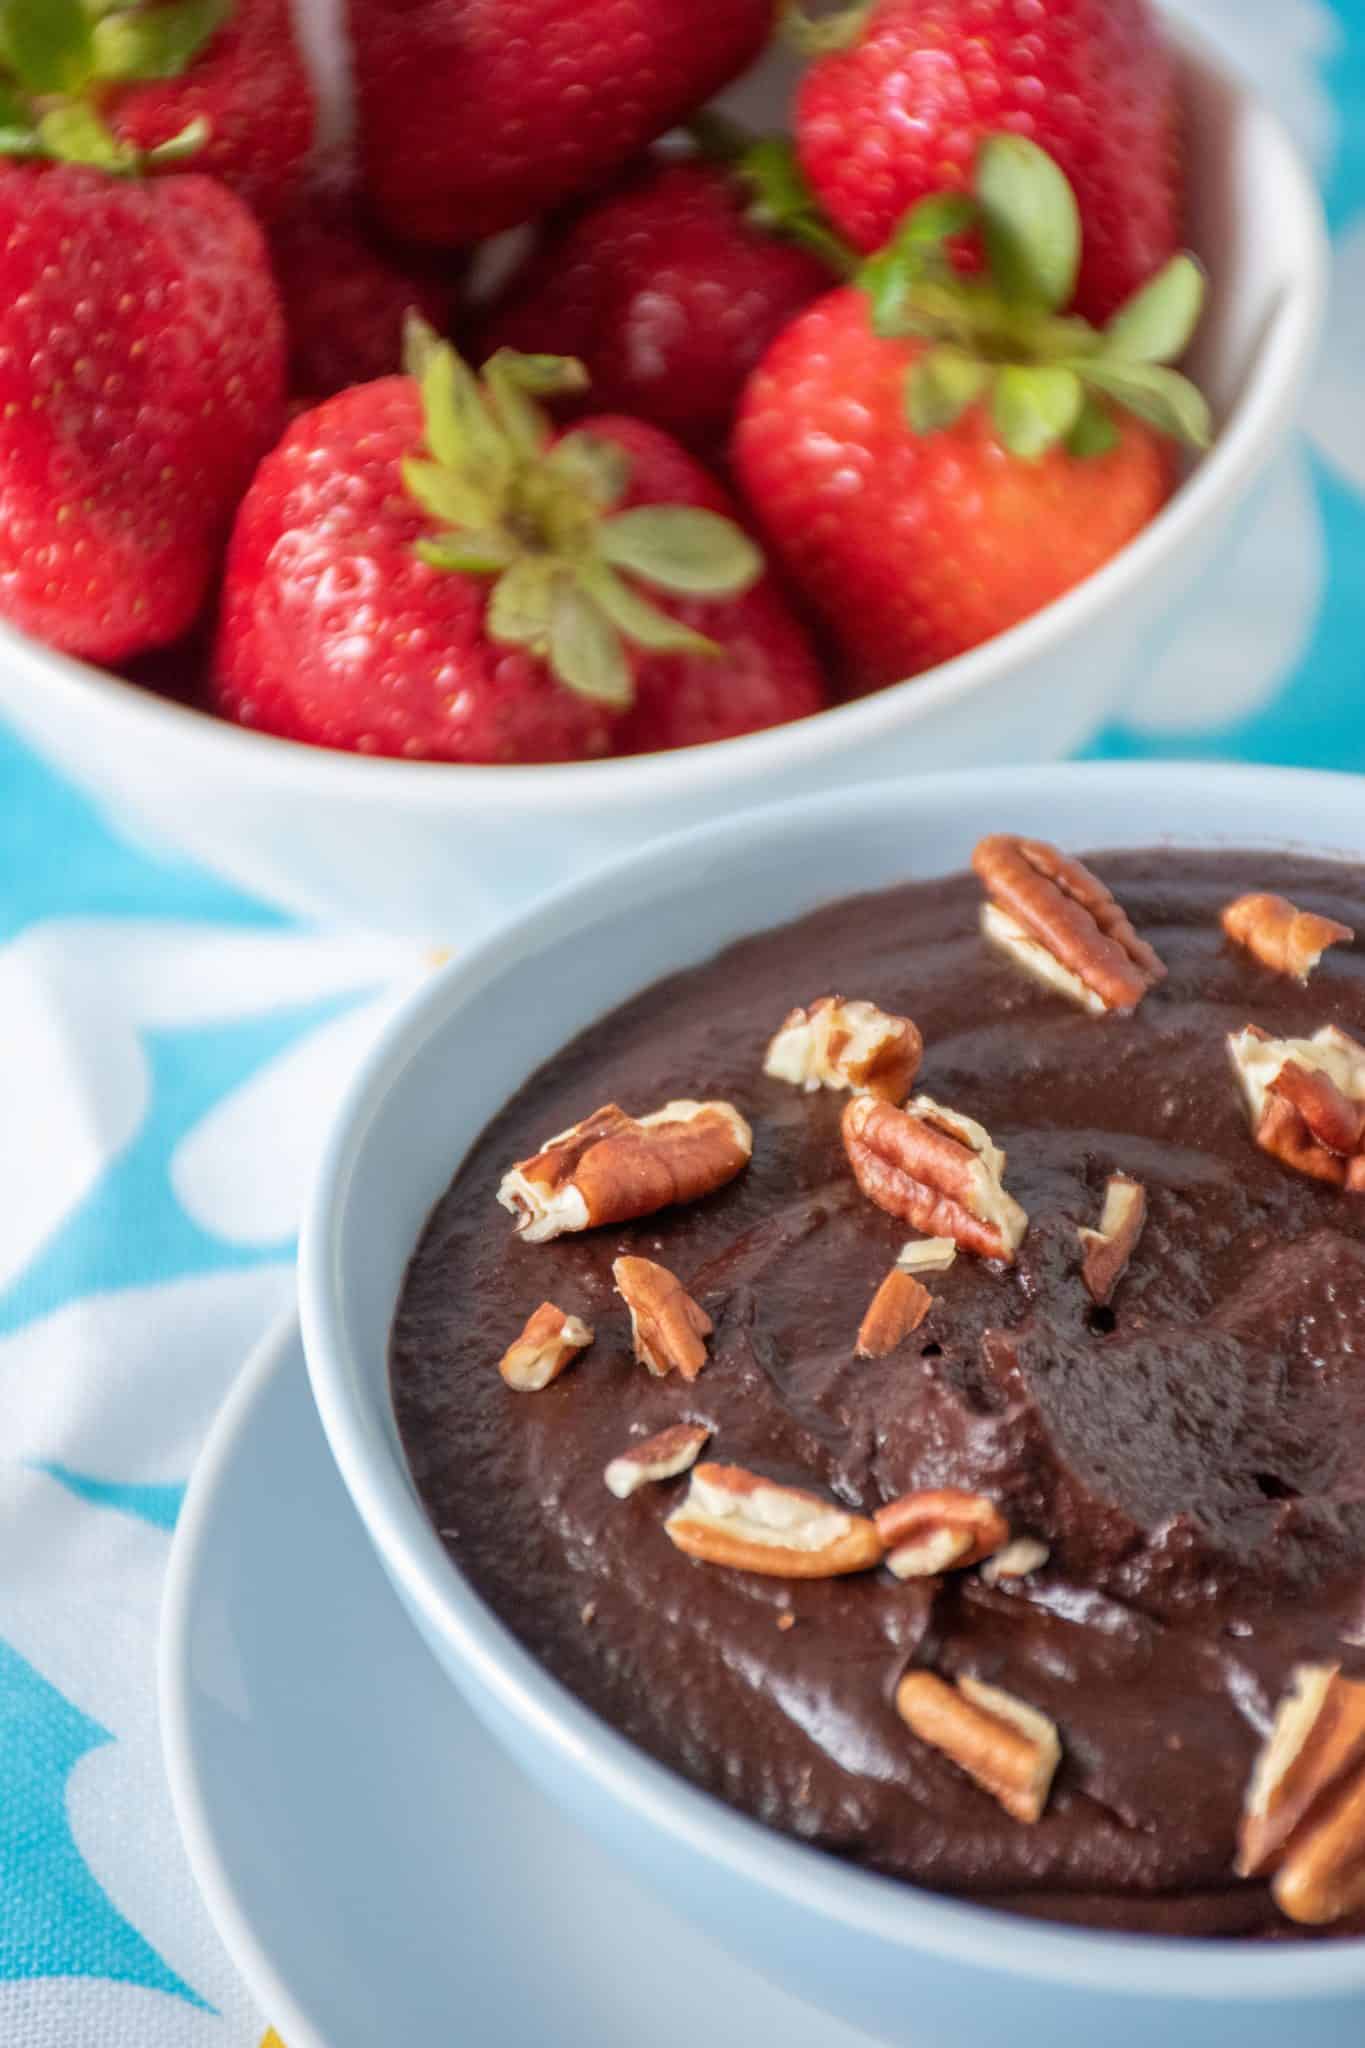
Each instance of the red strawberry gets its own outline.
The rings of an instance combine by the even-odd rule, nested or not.
[[[472,762],[549,762],[606,753],[636,690],[643,710],[671,687],[695,694],[694,670],[706,662],[721,693],[734,664],[745,705],[761,715],[788,715],[804,668],[807,709],[818,701],[819,685],[801,634],[761,574],[761,557],[723,512],[725,497],[676,443],[646,424],[604,416],[556,438],[530,393],[582,387],[581,369],[547,357],[494,359],[479,382],[448,347],[423,342],[416,377],[397,377],[349,390],[294,423],[247,493],[231,544],[213,678],[217,705],[232,717],[280,735],[358,751]],[[672,593],[661,606],[640,588]]]
[[[315,135],[317,105],[294,37],[290,0],[68,0],[6,0],[0,85],[6,134],[27,133],[27,152],[122,171],[194,155],[194,169],[223,178],[262,216],[277,212],[296,184]]]
[[[672,597],[667,604],[668,615],[723,646],[724,659],[702,652],[656,653],[635,665],[633,705],[614,729],[614,752],[632,754],[669,750],[738,736],[795,720],[824,708],[829,698],[808,638],[774,579],[768,575],[718,606],[705,598]],[[655,428],[629,418],[601,417],[585,424],[584,431],[608,438],[632,460],[632,482],[622,508],[648,501],[691,507],[734,521],[737,510],[728,492],[680,446]],[[648,474],[650,500],[640,499],[641,478]]]
[[[837,46],[811,66],[800,88],[795,116],[799,157],[817,198],[840,230],[861,250],[882,247],[908,208],[934,190],[966,186],[980,144],[989,132],[1013,132],[1033,139],[1053,157],[1074,185],[1086,235],[1077,297],[1079,311],[1103,321],[1176,251],[1180,236],[1179,110],[1171,57],[1149,0],[866,0],[844,14],[812,25],[810,38]]]
[[[188,628],[205,597],[231,517],[256,462],[278,433],[284,386],[284,332],[261,232],[241,202],[215,180],[192,174],[141,182],[74,167],[6,165],[0,171],[0,610],[20,628],[68,652],[107,662],[168,643]]]
[[[1208,418],[1198,393],[1164,363],[1183,349],[1198,312],[1202,280],[1189,258],[1177,258],[1100,333],[1054,311],[1070,297],[1077,256],[1073,198],[1049,160],[1019,138],[1000,138],[982,151],[976,207],[959,196],[925,201],[891,249],[868,265],[863,286],[834,292],[806,312],[777,341],[747,387],[732,448],[735,471],[789,575],[829,622],[848,657],[854,689],[876,688],[959,654],[1031,614],[1102,565],[1154,516],[1175,482],[1173,433],[1202,445]],[[996,261],[993,278],[956,280],[944,244],[965,225],[979,228]]]
[[[388,375],[401,365],[405,317],[415,310],[438,332],[448,332],[455,314],[457,258],[441,256],[442,276],[428,255],[420,257],[388,246],[367,221],[354,194],[319,187],[311,192],[271,228],[270,248],[289,331],[292,390],[315,399]]]
[[[756,59],[771,29],[774,0],[715,0],[699,9],[695,0],[348,0],[366,184],[389,228],[400,236],[455,246],[522,223],[608,179],[649,143],[684,118]]]
[[[219,0],[209,9],[202,0],[175,0],[182,17],[195,12],[220,18],[222,23],[180,76],[131,82],[117,91],[105,111],[114,134],[138,151],[146,153],[170,140],[193,121],[205,121],[209,134],[192,167],[222,178],[267,220],[280,213],[299,186],[315,138],[317,111],[313,88],[295,38],[291,0]],[[134,25],[154,10],[124,10]],[[172,14],[165,0],[158,0],[157,15]]]
[[[655,160],[644,163],[616,191],[551,228],[541,237],[495,306],[485,332],[485,346],[573,355],[584,362],[592,377],[594,402],[652,421],[706,457],[723,450],[744,380],[781,329],[832,281],[831,262],[774,234],[751,217],[755,193],[742,174],[707,162]]]

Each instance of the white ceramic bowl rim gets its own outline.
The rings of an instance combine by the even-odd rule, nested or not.
[[[1048,1925],[927,1892],[830,1857],[730,1809],[647,1756],[569,1693],[509,1632],[455,1569],[418,1502],[396,1449],[375,1457],[375,1423],[355,1394],[365,1375],[350,1346],[332,1251],[360,1151],[383,1114],[387,1091],[409,1061],[511,965],[551,941],[586,903],[610,900],[615,882],[629,880],[635,898],[695,847],[737,861],[769,832],[821,831],[868,810],[931,796],[935,806],[988,814],[1023,790],[1086,788],[1120,812],[1140,806],[1153,778],[1198,821],[1212,797],[1239,804],[1249,828],[1230,843],[1257,844],[1256,821],[1271,785],[1309,826],[1318,815],[1362,803],[1359,778],[1313,771],[1187,764],[1093,764],[966,772],[918,782],[871,784],[749,811],[731,821],[678,834],[567,885],[433,979],[389,1025],[356,1076],[323,1159],[299,1254],[301,1310],[310,1376],[323,1424],[346,1485],[382,1556],[435,1635],[452,1644],[489,1693],[609,1798],[792,1904],[911,1952],[918,1948],[1002,1972],[1093,1989],[1227,2002],[1317,1998],[1365,1990],[1365,1939],[1285,1946],[1103,1933]],[[1294,847],[1360,859],[1359,851],[1295,836]]]
[[[418,808],[443,808],[493,773],[508,804],[530,803],[548,814],[588,803],[606,808],[687,792],[700,775],[722,783],[759,774],[766,760],[789,767],[819,758],[833,730],[848,744],[873,742],[896,727],[905,691],[914,692],[926,711],[957,701],[1045,654],[1055,641],[1077,634],[1193,539],[1216,505],[1235,500],[1294,407],[1304,354],[1317,330],[1326,294],[1329,258],[1319,201],[1304,164],[1279,120],[1196,32],[1183,23],[1167,21],[1167,32],[1187,63],[1216,76],[1256,111],[1277,146],[1286,212],[1296,224],[1285,240],[1299,252],[1298,288],[1278,308],[1255,356],[1243,391],[1210,451],[1149,526],[1105,566],[1045,609],[989,642],[918,677],[789,725],[675,752],[594,762],[491,768],[348,754],[288,741],[230,724],[45,648],[45,688],[68,693],[73,717],[80,715],[91,689],[117,693],[149,748],[162,739],[193,743],[197,733],[217,749],[235,749],[244,776],[293,785],[313,783],[363,799],[388,794]],[[21,659],[34,645],[0,621],[0,653]]]

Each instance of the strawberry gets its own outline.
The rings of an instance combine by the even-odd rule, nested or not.
[[[663,751],[739,736],[804,717],[824,707],[829,697],[807,635],[773,577],[765,576],[723,603],[673,597],[668,604],[669,614],[724,649],[718,660],[713,647],[660,651],[635,665],[634,701],[614,729],[614,751],[623,755]],[[653,427],[628,418],[598,418],[583,429],[607,437],[631,459],[635,482],[623,505],[636,504],[642,465],[647,465],[652,495],[672,506],[687,506],[732,522],[737,510],[727,491],[681,447]]]
[[[695,0],[349,0],[361,148],[368,188],[387,226],[400,237],[457,246],[523,223],[609,179],[650,142],[683,119],[756,59],[771,29],[774,0],[718,0],[699,9]]]
[[[167,644],[188,628],[204,599],[234,510],[257,460],[278,433],[284,386],[284,328],[260,230],[241,202],[217,181],[193,173],[139,182],[70,165],[0,165],[0,611],[19,627],[59,649],[107,662]]]
[[[401,364],[405,316],[415,310],[438,332],[448,332],[456,312],[458,259],[442,256],[435,265],[428,252],[420,256],[389,246],[368,221],[355,193],[318,185],[270,228],[270,249],[289,332],[292,390],[315,400],[392,373]]]
[[[289,0],[73,0],[4,0],[0,97],[6,149],[124,171],[193,156],[195,170],[219,176],[264,217],[278,211],[297,184],[314,139],[317,104],[294,37]]]
[[[807,46],[828,50],[809,69],[797,94],[796,129],[799,157],[817,198],[838,228],[862,251],[877,250],[913,203],[942,187],[967,187],[979,146],[989,132],[1014,132],[1033,139],[1055,159],[1074,186],[1084,227],[1085,251],[1076,300],[1080,313],[1103,322],[1177,250],[1180,232],[1179,109],[1171,57],[1149,0],[864,0],[843,13],[807,24]]]
[[[732,169],[700,160],[648,159],[606,197],[588,204],[544,233],[496,302],[485,330],[485,347],[551,351],[581,358],[592,376],[594,401],[660,425],[706,458],[723,451],[744,380],[781,329],[833,280],[830,260],[771,231],[772,214],[746,171],[743,152]],[[839,270],[841,252],[827,236]]]
[[[896,242],[864,268],[861,283],[821,299],[780,336],[747,387],[732,447],[735,471],[789,575],[831,626],[847,657],[853,689],[873,689],[957,655],[1028,616],[1103,564],[1153,517],[1174,486],[1174,436],[1203,446],[1210,430],[1203,400],[1166,362],[1183,351],[1199,311],[1203,278],[1189,257],[1177,257],[1100,332],[1057,311],[1072,298],[1080,241],[1074,196],[1054,164],[1031,143],[1012,137],[991,139],[982,150],[974,200],[955,194],[929,198],[910,214]],[[951,263],[951,240],[965,229],[980,233],[991,262],[988,276],[963,280]]]
[[[362,752],[484,763],[568,760],[604,754],[637,693],[663,730],[669,721],[658,700],[671,689],[700,699],[699,669],[715,679],[704,713],[709,738],[733,668],[748,716],[786,715],[804,677],[803,709],[820,701],[812,656],[717,487],[676,442],[644,423],[603,415],[556,436],[535,398],[583,388],[582,366],[552,357],[495,356],[477,379],[448,345],[417,329],[410,374],[351,389],[298,419],[260,470],[241,508],[229,553],[212,686],[218,708],[238,720],[284,736]]]

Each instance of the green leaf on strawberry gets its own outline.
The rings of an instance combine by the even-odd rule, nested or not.
[[[730,519],[692,507],[651,506],[621,513],[605,522],[599,530],[598,545],[604,560],[665,591],[711,597],[731,597],[756,582],[763,566],[759,551]]]
[[[1120,435],[1111,413],[1088,392],[1083,397],[1080,411],[1066,438],[1067,451],[1079,460],[1092,459],[1112,452],[1118,446]]]
[[[1081,227],[1076,199],[1066,176],[1043,150],[1022,136],[1004,135],[990,138],[979,153],[975,186],[982,236],[993,281],[1008,302],[1054,312],[1068,306],[1073,296],[1080,263]]]
[[[839,53],[852,47],[862,34],[873,11],[873,0],[845,0],[838,7],[810,14],[804,0],[784,0],[779,10],[779,19],[783,37],[794,50],[807,58]]]
[[[715,642],[667,614],[640,597],[623,578],[610,567],[604,564],[589,566],[579,572],[583,587],[616,628],[637,645],[652,651],[701,654],[714,654],[719,651]]]
[[[41,116],[37,125],[37,136],[41,153],[59,161],[86,166],[121,175],[136,167],[136,154],[121,144],[94,108],[85,102],[77,100],[54,107]]]
[[[982,394],[991,378],[988,367],[963,350],[947,343],[927,349],[914,366],[907,381],[906,400],[908,417],[915,433],[925,435],[950,427]]]
[[[416,542],[416,550],[420,558],[434,568],[477,575],[494,574],[511,567],[518,560],[518,546],[512,537],[496,530],[487,532],[475,530],[467,533],[450,533]]]
[[[759,550],[733,521],[700,507],[663,504],[616,510],[631,483],[629,458],[609,437],[582,430],[556,438],[537,398],[583,390],[587,375],[575,360],[498,351],[478,375],[419,322],[409,328],[405,357],[421,392],[426,447],[401,465],[405,489],[443,529],[413,543],[416,555],[435,571],[491,579],[484,626],[491,641],[529,649],[576,695],[618,708],[629,706],[633,692],[631,651],[717,656],[720,647],[642,594],[636,583],[673,595],[717,599],[739,596],[760,579],[764,564]]]
[[[1075,371],[1060,365],[1005,366],[996,377],[992,397],[992,415],[1001,440],[1009,452],[1025,460],[1037,460],[1059,441],[1065,439],[1077,424],[1085,398],[1081,380]]]
[[[94,75],[94,28],[81,0],[7,0],[0,17],[0,52],[19,84],[33,95],[79,93]]]
[[[134,11],[108,10],[93,28],[93,49],[96,75],[105,81],[162,80],[182,76],[231,15],[233,0],[171,0],[167,3]]]
[[[1202,309],[1206,280],[1191,256],[1176,255],[1099,329],[1069,311],[1082,255],[1079,213],[1069,183],[1054,161],[1025,137],[990,136],[979,151],[973,192],[933,194],[910,209],[889,245],[865,263],[857,280],[871,302],[872,325],[877,334],[926,342],[907,375],[904,412],[915,434],[944,432],[977,402],[985,404],[1001,442],[1018,459],[1035,462],[1059,444],[1080,460],[1101,456],[1116,444],[1111,408],[1119,405],[1162,433],[1197,448],[1207,447],[1213,431],[1209,407],[1194,385],[1171,366],[1187,348]],[[962,275],[950,261],[950,240],[970,228],[978,232],[986,260],[984,275]]]
[[[600,511],[613,510],[627,493],[630,480],[630,460],[618,445],[589,431],[575,431],[564,435],[546,457],[547,468],[580,492]]]
[[[1110,319],[1103,331],[1102,353],[1118,360],[1136,363],[1169,363],[1178,359],[1189,345],[1201,314],[1205,288],[1204,271],[1192,256],[1183,253],[1173,258]]]
[[[147,7],[130,0],[0,0],[0,155],[42,156],[126,176],[188,160],[202,148],[210,132],[202,119],[190,123],[180,133],[144,153],[117,139],[103,113],[111,93],[127,83],[177,78],[187,70],[231,16],[234,0],[165,0]]]
[[[556,586],[552,608],[549,659],[553,672],[576,693],[624,709],[632,702],[633,684],[622,636],[601,608],[576,581],[563,577]]]
[[[1211,437],[1209,409],[1205,400],[1191,382],[1172,369],[1153,364],[1092,361],[1086,365],[1086,382],[1162,433],[1193,446],[1207,446]]]

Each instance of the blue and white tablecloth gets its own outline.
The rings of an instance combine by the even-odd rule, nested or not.
[[[197,1902],[174,1829],[160,1766],[153,1675],[160,1579],[185,1480],[212,1414],[243,1357],[289,1294],[293,1230],[314,1150],[342,1079],[382,1011],[425,966],[411,945],[300,928],[179,863],[126,842],[0,727],[0,1948],[0,2041],[8,2048],[259,2048],[266,2021],[252,2010]],[[1238,58],[1285,115],[1321,175],[1337,246],[1330,334],[1304,428],[1210,575],[1149,646],[1126,711],[1092,751],[1108,756],[1215,755],[1365,769],[1365,0],[1191,0],[1185,10]]]

